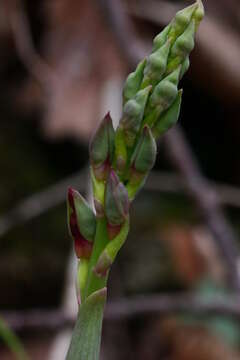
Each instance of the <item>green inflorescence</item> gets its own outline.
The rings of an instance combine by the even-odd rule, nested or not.
[[[155,162],[157,150],[156,140],[178,121],[182,97],[182,89],[178,90],[179,82],[189,67],[189,56],[194,47],[195,36],[198,26],[204,15],[204,10],[201,1],[197,0],[196,3],[178,12],[168,26],[158,35],[154,38],[152,52],[148,57],[139,63],[135,71],[128,76],[123,89],[123,112],[118,127],[114,130],[109,112],[105,117],[96,132],[90,144],[90,164],[95,210],[95,214],[90,210],[86,203],[75,190],[70,189],[68,195],[68,220],[70,233],[75,243],[76,253],[82,266],[78,266],[78,291],[80,288],[80,314],[82,305],[87,302],[89,297],[106,288],[109,270],[119,250],[126,240],[129,229],[129,206],[144,183]]]

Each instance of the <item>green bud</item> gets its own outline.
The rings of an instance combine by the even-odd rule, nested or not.
[[[194,4],[189,6],[184,9],[177,12],[174,19],[172,21],[172,25],[170,31],[168,35],[171,40],[172,44],[174,42],[179,35],[183,33],[191,21],[193,15],[195,11],[198,7],[197,3]]]
[[[114,225],[121,225],[125,221],[128,216],[129,210],[129,201],[127,191],[124,185],[120,181],[118,177],[115,172],[111,170],[108,177],[106,185],[105,194],[105,213],[109,224]]]
[[[135,71],[129,74],[124,85],[123,92],[123,103],[125,103],[136,95],[140,88],[143,79],[145,64],[146,66],[146,59],[145,59],[139,63]]]
[[[180,90],[175,100],[169,109],[168,109],[160,116],[152,130],[153,134],[156,139],[161,135],[163,134],[177,122],[180,113],[182,94],[182,90]]]
[[[166,43],[171,26],[171,24],[169,24],[154,38],[153,43],[153,51],[151,52],[154,52],[160,48]]]
[[[161,80],[165,72],[167,65],[168,58],[170,47],[170,41],[166,41],[166,43],[161,47],[150,55],[147,61],[147,63],[144,72],[144,77],[142,87],[144,87],[149,84],[152,84],[153,86]]]
[[[130,147],[133,145],[136,136],[141,126],[145,108],[148,98],[152,86],[149,86],[144,89],[139,91],[133,99],[128,101],[125,105],[123,111],[123,116],[120,122],[120,126],[123,130],[126,144]]]
[[[195,24],[195,20],[192,20],[182,35],[178,37],[176,41],[171,50],[167,67],[167,74],[169,74],[181,64],[185,62],[186,58],[187,58],[194,47]],[[189,64],[186,61],[185,66]],[[184,69],[181,71],[184,72]]]
[[[197,0],[197,2],[198,6],[193,15],[194,20],[195,18],[196,29],[197,31],[197,27],[199,26],[199,24],[202,20],[204,16],[204,8],[203,4],[201,0]]]
[[[129,180],[126,186],[128,193],[128,195],[131,202],[144,184],[148,174],[155,162],[157,150],[156,142],[149,127],[145,125],[137,145],[133,153],[131,160],[131,165],[130,169]]]
[[[195,22],[194,18],[187,27],[185,31],[178,37],[171,50],[170,58],[171,57],[179,56],[182,60],[187,56],[188,56],[193,49],[194,47],[195,24]]]
[[[96,228],[96,219],[94,213],[85,200],[75,189],[69,188],[68,193],[68,200],[67,204],[68,212],[68,225],[70,234],[74,240],[75,248],[76,253],[79,258],[89,258],[91,254],[92,248],[92,241],[94,240]]]
[[[157,150],[156,143],[151,131],[149,127],[148,126],[144,126],[142,133],[139,139],[138,143],[132,156],[131,162],[131,166],[133,170],[138,172],[144,174],[148,173],[152,168],[155,162]]]
[[[106,179],[109,169],[111,163],[112,163],[114,152],[114,140],[115,134],[113,126],[111,117],[108,112],[102,121],[100,125],[92,139],[90,146],[90,159],[95,175],[97,179],[102,180]]]
[[[171,73],[161,81],[159,83],[155,88],[149,100],[149,106],[146,118],[144,119],[144,123],[149,125],[151,127],[157,119],[165,110],[171,106],[176,97],[178,92],[177,85],[178,85],[181,68],[180,65],[176,70]]]
[[[90,241],[93,241],[95,236],[96,226],[96,221],[95,216],[92,210],[87,202],[81,195],[79,192],[71,188],[69,188],[68,193],[68,197],[70,206],[75,212],[79,230],[84,237],[85,238]]]

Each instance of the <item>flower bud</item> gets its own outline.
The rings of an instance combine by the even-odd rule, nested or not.
[[[170,57],[173,57],[178,56],[182,59],[183,59],[190,54],[194,47],[195,24],[195,22],[194,18],[189,24],[185,30],[176,40],[176,41],[172,47]]]
[[[129,211],[129,201],[127,191],[124,185],[120,181],[118,177],[115,172],[111,170],[108,177],[106,185],[105,194],[105,213],[109,224],[114,226],[121,225],[126,219],[128,215]]]
[[[120,126],[123,130],[126,144],[130,147],[133,145],[136,135],[140,129],[145,108],[148,98],[150,90],[151,90],[152,86],[149,86],[139,91],[133,99],[128,101],[125,105],[123,111],[123,116],[120,122]]]
[[[177,12],[174,19],[172,21],[172,25],[168,35],[171,40],[172,44],[174,42],[179,35],[183,33],[191,21],[192,18],[194,13],[198,7],[197,3],[194,4],[189,6]]]
[[[146,59],[145,59],[139,63],[135,71],[129,74],[124,85],[123,92],[123,103],[125,103],[136,95],[140,88],[144,73],[144,69],[146,64]]]
[[[155,162],[157,150],[156,142],[149,127],[145,125],[137,145],[131,159],[131,164],[130,171],[129,180],[126,186],[128,194],[130,201],[132,201],[140,189],[141,189],[145,182],[148,174]]]
[[[193,50],[194,46],[195,24],[195,20],[192,20],[182,35],[178,37],[171,50],[167,67],[167,73],[170,73],[175,69],[181,64],[183,64],[185,60],[189,55],[192,50]],[[188,65],[187,61],[184,65]]]
[[[163,134],[177,122],[179,116],[181,104],[182,94],[182,90],[180,90],[175,100],[169,109],[168,109],[161,115],[152,129],[153,135],[156,139],[161,135]]]
[[[155,162],[157,150],[156,143],[151,131],[149,127],[148,126],[144,126],[143,130],[131,160],[131,166],[133,170],[142,174],[145,174],[149,172],[152,168]]]
[[[166,43],[161,47],[150,55],[147,61],[146,68],[145,66],[144,72],[144,76],[143,83],[142,87],[145,87],[147,85],[152,84],[153,86],[161,80],[165,72],[170,48],[170,41],[166,41]]]
[[[169,24],[154,38],[153,43],[153,52],[154,52],[160,48],[166,43],[171,26],[171,24]]]
[[[107,176],[109,169],[113,159],[114,151],[114,139],[115,135],[111,117],[108,112],[102,121],[100,125],[92,139],[90,146],[90,159],[95,175],[98,180],[105,180]]]
[[[95,216],[93,212],[85,200],[75,189],[69,188],[68,193],[68,199],[67,203],[68,213],[68,225],[70,234],[74,240],[76,254],[78,258],[84,258],[88,259],[90,257],[92,249],[92,242],[94,239],[96,228],[96,221]]]
[[[194,20],[195,19],[196,29],[197,31],[197,28],[202,19],[203,19],[204,15],[204,8],[203,4],[201,0],[197,0],[197,2],[198,6],[193,15]]]
[[[149,101],[149,107],[147,115],[145,119],[144,118],[144,123],[149,125],[151,127],[155,122],[160,115],[172,104],[176,97],[178,92],[177,85],[178,85],[181,68],[180,65],[176,70],[171,73],[161,81],[159,83],[154,89]]]

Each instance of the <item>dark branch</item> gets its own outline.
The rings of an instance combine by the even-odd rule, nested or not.
[[[31,36],[31,32],[27,17],[21,4],[21,1],[17,0],[5,0],[4,4],[6,8],[17,52],[22,62],[33,77],[46,89],[50,81],[56,80],[55,74],[53,70],[39,55],[36,50]]]
[[[83,193],[85,193],[86,189],[85,183],[86,185],[87,173],[85,169],[80,172],[80,173],[72,175],[52,186],[43,191],[33,195],[20,203],[13,209],[0,218],[0,236],[4,235],[7,232],[12,228],[17,225],[25,223],[42,214],[48,210],[62,203],[66,198],[67,187],[71,186],[75,187]]]
[[[57,206],[61,204],[65,201],[67,189],[70,185],[76,188],[82,193],[86,191],[85,186],[87,175],[87,171],[83,170],[81,172],[72,175],[60,181],[46,189],[27,198],[22,201],[11,210],[0,217],[0,236],[2,236],[16,226],[24,224]],[[144,189],[150,191],[154,191],[176,193],[188,190],[183,177],[173,173],[152,171],[145,185]],[[222,184],[211,183],[212,186],[219,195],[219,200],[221,204],[236,207],[240,207],[240,189],[228,185]]]
[[[177,126],[165,135],[164,140],[166,147],[166,153],[173,165],[178,169],[186,184],[189,193],[195,202],[211,232],[222,256],[225,259],[228,266],[228,276],[231,281],[232,285],[236,290],[240,290],[240,281],[237,267],[238,253],[237,238],[231,226],[228,222],[224,215],[220,205],[220,200],[216,192],[211,186],[209,182],[203,176],[201,172],[196,159],[187,141],[183,132],[179,126]]]
[[[216,297],[207,300],[190,294],[188,295],[144,295],[127,299],[116,300],[108,303],[105,312],[105,320],[110,321],[115,321],[133,318],[138,316],[159,315],[165,315],[178,312],[189,312],[195,315],[217,315],[232,316],[240,321],[240,301],[239,297]],[[25,312],[16,311],[2,312],[1,315],[14,331],[33,330],[39,330],[46,329],[54,331],[67,327],[73,327],[75,320],[75,316],[67,315],[58,310],[34,310]]]

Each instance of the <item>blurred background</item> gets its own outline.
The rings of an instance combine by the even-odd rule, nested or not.
[[[90,196],[87,167],[89,138],[104,114],[109,110],[116,125],[121,113],[121,90],[124,80],[139,59],[150,51],[152,39],[168,23],[178,10],[192,3],[191,1],[165,0],[44,0],[40,1],[20,0],[0,0],[0,107],[1,111],[0,132],[0,360],[27,359],[23,351],[23,345],[29,359],[64,360],[76,311],[76,302],[74,286],[75,263],[71,240],[67,232],[65,199],[67,186],[73,186],[86,196]],[[157,163],[144,189],[137,198],[131,210],[131,229],[129,238],[112,269],[109,284],[109,304],[103,330],[102,359],[232,360],[240,358],[240,302],[235,299],[240,288],[239,274],[240,262],[238,253],[240,241],[240,168],[239,164],[240,142],[240,4],[238,0],[205,0],[206,16],[200,27],[195,48],[191,56],[191,67],[181,83],[184,90],[179,128],[169,132],[159,144]]]

